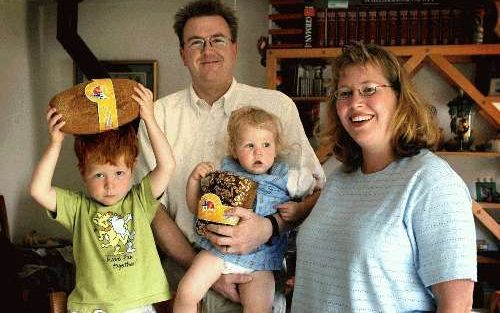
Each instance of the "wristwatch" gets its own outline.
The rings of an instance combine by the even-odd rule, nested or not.
[[[272,234],[268,241],[267,240],[266,245],[272,245],[273,238],[279,236],[279,226],[277,221],[273,214],[271,214],[263,217],[269,219],[272,225]]]

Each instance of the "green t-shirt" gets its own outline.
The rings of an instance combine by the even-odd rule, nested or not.
[[[57,200],[57,213],[55,219],[72,232],[73,248],[76,270],[76,285],[68,299],[68,308],[80,312],[92,312],[97,309],[103,310],[107,313],[118,312],[170,299],[169,287],[156,248],[150,224],[154,217],[159,203],[152,195],[149,176],[146,176],[139,185],[135,185],[123,199],[112,206],[104,206],[83,193],[56,188]]]

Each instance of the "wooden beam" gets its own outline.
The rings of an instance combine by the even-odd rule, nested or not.
[[[493,105],[491,101],[487,101],[482,93],[470,82],[468,78],[463,75],[460,71],[441,55],[431,54],[433,55],[429,55],[429,59],[435,66],[439,70],[451,81],[462,88],[466,94],[468,94],[485,113],[495,122],[497,129],[500,124],[500,111],[496,109]]]
[[[493,217],[490,216],[486,210],[484,210],[480,204],[473,200],[472,203],[472,208],[474,216],[490,231],[491,231],[493,235],[498,239],[496,240],[500,240],[500,226]]]
[[[103,78],[108,78],[110,77],[104,66],[101,64],[89,48],[77,33],[78,11],[78,0],[58,0],[57,15],[57,39],[74,61],[76,65],[85,75],[88,79]]]

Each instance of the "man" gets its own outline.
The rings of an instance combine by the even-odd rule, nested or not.
[[[261,107],[279,117],[282,123],[286,142],[292,147],[291,172],[299,186],[301,182],[315,180],[316,191],[300,202],[295,202],[290,209],[302,212],[304,219],[315,202],[325,179],[323,171],[306,137],[295,105],[291,99],[280,92],[257,88],[239,83],[232,77],[238,49],[237,40],[237,19],[231,9],[214,0],[200,0],[189,3],[176,13],[174,27],[180,43],[180,55],[192,78],[192,86],[158,100],[155,106],[155,114],[160,127],[164,129],[173,148],[176,159],[177,168],[162,200],[175,223],[160,209],[152,224],[160,247],[168,255],[167,270],[169,281],[175,286],[175,274],[184,275],[181,267],[188,268],[196,252],[185,240],[194,243],[193,217],[186,205],[186,183],[189,175],[198,162],[207,161],[219,164],[226,151],[226,127],[231,112],[243,106],[251,105]],[[246,254],[269,240],[273,234],[288,227],[278,213],[274,216],[277,223],[237,207],[233,214],[240,217],[240,223],[235,227],[210,225],[208,239],[226,253]],[[248,282],[250,276],[241,274],[227,274],[211,287],[219,293],[209,292],[203,303],[203,312],[241,312],[241,306],[236,304],[239,300],[236,284]],[[153,155],[143,124],[139,134],[141,153],[136,174],[138,179],[146,174],[154,165]],[[182,231],[183,237],[175,225]]]

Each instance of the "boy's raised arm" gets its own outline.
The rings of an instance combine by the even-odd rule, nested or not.
[[[57,113],[56,108],[48,108],[46,116],[50,137],[50,142],[34,171],[32,177],[30,184],[30,195],[43,207],[53,212],[56,212],[56,193],[54,188],[52,185],[52,180],[55,169],[61,149],[64,135],[60,130],[64,125],[65,123],[62,119],[62,115]]]
[[[131,97],[139,103],[140,109],[140,115],[144,122],[147,130],[149,139],[151,143],[152,149],[156,159],[156,166],[149,175],[150,179],[153,196],[157,198],[165,191],[172,173],[175,168],[175,161],[172,150],[164,133],[163,133],[158,125],[154,116],[153,95],[151,91],[140,84],[137,85],[139,86],[134,88],[136,94]]]

